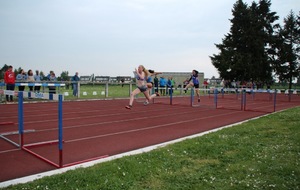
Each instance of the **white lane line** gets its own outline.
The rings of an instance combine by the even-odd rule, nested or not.
[[[79,141],[88,140],[99,138],[100,138],[117,135],[129,133],[143,131],[158,128],[174,125],[186,123],[191,122],[193,122],[205,119],[214,118],[220,116],[224,116],[228,115],[235,114],[240,111],[234,111],[236,112],[227,113],[216,115],[209,116],[200,118],[195,118],[193,119],[176,122],[159,125],[157,125],[149,127],[136,129],[124,131],[113,133],[106,134],[102,135],[100,135],[89,137],[81,138],[65,141],[66,143],[71,142],[75,142]]]
[[[151,116],[147,116],[143,117],[128,119],[120,120],[110,121],[87,124],[84,124],[68,126],[65,126],[62,128],[67,129],[78,128],[82,127],[86,127],[98,125],[110,124],[114,123],[118,123],[134,121],[142,120],[147,119],[153,119],[163,117],[173,116],[177,115],[190,114],[200,111],[192,111],[184,112],[168,114],[160,115],[154,116],[156,115]],[[57,130],[57,128],[49,128],[51,129],[37,130],[35,131],[37,132],[50,131]],[[201,110],[204,111],[208,111],[206,110]]]

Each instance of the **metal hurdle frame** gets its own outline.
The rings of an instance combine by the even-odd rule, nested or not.
[[[65,85],[65,83],[49,83],[37,82],[39,83],[27,82],[28,83],[24,82],[16,82],[15,85],[16,87],[21,86],[39,86],[43,87],[43,93],[44,91],[44,87],[59,87],[57,88],[64,87]],[[58,90],[58,92],[60,92],[59,89]]]
[[[164,89],[169,90],[169,94],[168,92],[169,96],[169,104],[172,105],[173,105],[173,89],[174,91],[173,87],[172,87],[165,89],[167,88],[156,87],[158,88],[154,87],[152,89],[152,94],[155,93],[155,89],[160,90],[160,89]],[[155,99],[157,98],[153,98],[152,101],[153,104],[155,104]]]
[[[44,93],[29,91],[30,92],[24,91],[16,91],[4,90],[0,89],[0,94],[9,95],[14,95],[12,96],[18,95],[18,124],[19,144],[14,142],[7,138],[2,135],[0,137],[4,139],[13,144],[21,149],[26,151],[54,166],[58,168],[63,168],[63,129],[62,104],[64,97],[62,94]],[[58,140],[40,143],[37,143],[28,145],[24,145],[24,133],[28,131],[24,131],[24,111],[23,104],[24,98],[32,98],[52,100],[58,100]],[[58,143],[59,160],[59,164],[56,164],[49,160],[39,155],[28,149],[30,147],[39,146],[47,144],[52,144],[54,143]],[[50,87],[48,86],[61,87],[66,85],[62,83],[15,83],[15,86],[37,86]],[[4,83],[0,83],[1,87],[6,85]],[[34,130],[29,130],[32,131]]]
[[[19,148],[21,148],[21,142],[22,140],[20,134],[20,129],[18,125],[18,130],[16,131],[8,132],[0,134],[0,138],[4,139],[5,140],[10,143]],[[13,91],[9,90],[2,90],[1,88],[0,93],[0,94],[6,96],[6,95],[10,96],[14,96],[18,95],[18,92]],[[8,135],[12,135],[13,134],[19,134],[19,145],[18,143],[13,141],[6,137],[4,136]],[[0,123],[0,125],[14,125],[14,122],[2,122],[4,123]],[[23,130],[23,133],[33,132],[36,130],[30,129],[28,130]],[[20,121],[20,118],[17,119]],[[19,110],[19,106],[18,104],[18,108]],[[18,115],[19,117],[19,112]]]
[[[25,151],[30,153],[46,162],[58,168],[62,168],[63,166],[63,121],[62,110],[63,106],[62,103],[65,97],[61,94],[38,93],[31,92],[28,92],[22,91],[24,92],[18,92],[18,114],[19,130],[20,144],[20,148]],[[56,141],[52,141],[27,145],[24,145],[24,121],[23,98],[25,97],[29,97],[43,99],[53,100],[57,100],[58,102],[58,140]],[[55,164],[55,163],[37,154],[30,150],[28,149],[31,147],[44,145],[49,144],[55,144],[53,143],[58,143],[59,157],[59,164]]]
[[[77,162],[75,162],[67,164],[63,164],[63,142],[64,144],[63,135],[63,105],[64,95],[60,94],[39,93],[29,92],[20,92],[18,93],[19,97],[19,115],[18,113],[19,124],[20,144],[20,148],[51,165],[52,165],[57,168],[69,167],[70,166],[82,163],[99,159],[107,157],[109,155],[100,156],[93,158]],[[30,97],[43,99],[56,100],[58,101],[58,140],[44,142],[40,143],[36,143],[27,145],[24,145],[24,129],[23,116],[24,118],[23,109],[23,98],[25,97]],[[58,151],[59,163],[57,164],[44,157],[43,157],[29,149],[31,147],[33,147],[45,145],[50,145],[52,144],[58,144]]]
[[[199,107],[201,106],[200,103],[196,104],[194,104],[194,94],[195,88],[191,88],[191,92],[190,103],[191,107]],[[218,94],[219,92],[217,88],[215,88],[214,90],[213,88],[214,100],[215,109],[217,109],[218,101]],[[209,95],[210,97],[210,92]]]
[[[258,93],[269,93],[269,101],[273,101],[273,112],[277,111],[276,110],[277,96],[277,89],[273,90],[263,90],[257,89],[259,90],[247,89],[243,89],[242,96],[241,110],[246,111],[247,111],[246,106],[247,98],[246,93],[250,93],[252,96],[253,101],[255,98],[255,94]],[[273,93],[273,97],[272,95]]]
[[[269,101],[273,103],[273,112],[277,111],[276,110],[277,102],[277,96],[278,90],[276,89],[272,90],[268,89],[269,90],[257,89],[252,89],[246,88],[236,89],[238,88],[233,89],[215,88],[214,90],[213,88],[214,100],[215,108],[218,109],[218,96],[220,92],[221,94],[221,98],[224,98],[224,93],[227,92],[235,92],[236,96],[236,98],[240,103],[240,110],[243,111],[250,111],[252,110],[247,110],[247,98],[246,94],[248,93],[251,94],[253,100],[255,100],[255,94],[258,93],[268,93],[269,95]],[[201,105],[199,104],[194,104],[194,88],[191,88],[190,105],[192,107],[201,107]],[[210,92],[212,89],[209,92],[209,97],[212,93]],[[291,93],[287,94],[290,95]]]

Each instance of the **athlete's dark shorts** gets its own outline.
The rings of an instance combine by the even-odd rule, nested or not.
[[[199,88],[199,84],[194,84],[195,89],[196,88]]]
[[[147,86],[144,85],[139,87],[138,85],[138,89],[142,92],[144,92],[148,89]]]

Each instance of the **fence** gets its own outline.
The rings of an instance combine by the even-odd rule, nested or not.
[[[64,82],[57,82],[55,86],[53,83],[44,82],[40,83],[29,83],[24,82],[20,83],[16,83],[16,89],[20,86],[25,86],[25,90],[28,91],[30,90],[26,89],[32,86],[41,86],[40,92],[45,93],[51,93],[51,88],[55,88],[55,92],[59,94],[64,94],[66,100],[87,99],[105,99],[122,98],[126,98],[130,97],[130,93],[136,88],[136,83],[111,83],[107,82],[103,83],[99,82],[80,82],[76,83]],[[240,89],[235,89],[217,88],[221,94],[230,94],[234,93],[238,97]],[[173,96],[189,96],[183,88],[178,87],[178,88],[174,87]],[[215,87],[211,87],[207,89],[206,88],[200,89],[201,96],[211,95],[213,94]],[[168,88],[163,88],[159,87],[156,89],[155,86],[152,90],[152,94],[156,90],[160,92],[162,96],[168,96],[169,92]],[[300,94],[300,89],[296,89],[289,92],[285,89],[280,89],[276,91],[283,93],[284,94],[290,93],[293,94]],[[0,89],[5,90],[5,84],[0,82]],[[74,85],[77,90],[74,97],[73,92]],[[1,102],[5,102],[5,98],[1,94]],[[139,96],[143,96],[142,94]]]

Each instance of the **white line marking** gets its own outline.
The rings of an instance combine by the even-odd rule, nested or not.
[[[229,115],[234,114],[241,111],[236,111],[234,112],[228,113],[216,115],[207,116],[207,117],[198,118],[187,120],[176,122],[159,125],[157,125],[149,127],[136,129],[124,131],[113,133],[106,134],[102,135],[92,136],[93,137],[80,138],[66,141],[67,143],[70,142],[75,142],[79,141],[88,140],[99,138],[103,138],[104,137],[117,135],[129,133],[143,131],[158,128],[175,125],[180,124],[197,121],[205,119],[213,118],[215,117]]]
[[[124,122],[135,121],[147,119],[152,119],[162,117],[173,116],[177,115],[188,114],[195,113],[195,112],[199,113],[199,111],[197,111],[193,110],[195,111],[182,112],[178,113],[168,114],[153,116],[149,116],[136,118],[130,119],[118,120],[112,121],[100,122],[96,123],[86,124],[67,126],[63,127],[63,129],[70,129],[74,128],[85,127],[99,125],[107,124],[118,123]],[[36,132],[50,131],[53,130],[57,130],[57,128],[50,128],[52,129],[36,130]],[[208,111],[206,110],[201,110],[204,111]]]
[[[16,149],[12,149],[1,151],[0,150],[0,154],[5,153],[17,151],[21,150],[18,148]]]

